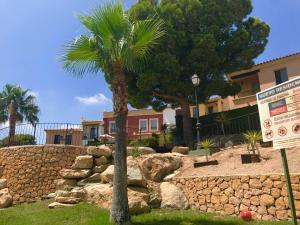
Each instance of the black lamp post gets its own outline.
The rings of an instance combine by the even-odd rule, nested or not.
[[[199,145],[200,139],[200,128],[199,111],[199,107],[197,93],[198,88],[201,80],[200,79],[197,74],[194,74],[191,78],[192,82],[194,86],[195,94],[196,110],[196,115],[197,121],[196,125],[197,135],[197,144],[196,146],[198,151],[199,148],[198,143]]]

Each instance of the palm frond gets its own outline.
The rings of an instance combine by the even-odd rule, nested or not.
[[[64,64],[64,69],[69,72],[76,75],[81,76],[86,73],[95,73],[99,71],[98,63],[100,62],[100,51],[95,39],[84,35],[74,40],[65,47],[63,56],[61,58]]]
[[[146,61],[152,48],[157,44],[159,40],[165,33],[162,28],[163,26],[163,21],[159,19],[153,17],[143,21],[138,21],[133,25],[132,29],[132,33],[127,42],[127,46],[124,46],[123,51],[123,59],[125,66],[128,70],[133,70],[137,61],[139,63],[142,61]]]
[[[98,42],[103,46],[103,48],[112,50],[114,54],[114,58],[119,57],[122,46],[122,42],[124,42],[123,38],[128,36],[131,27],[128,19],[126,15],[123,11],[122,1],[119,1],[115,3],[108,3],[103,6],[97,8],[92,12],[90,16],[81,16],[80,20],[88,30],[92,33],[94,37],[96,37]]]

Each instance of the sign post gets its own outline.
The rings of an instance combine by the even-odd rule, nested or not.
[[[296,212],[293,194],[286,153],[286,148],[288,148],[300,145],[300,77],[286,82],[261,92],[257,93],[257,99],[260,118],[263,140],[264,142],[273,141],[273,148],[276,150],[280,150],[286,182],[293,224],[298,225],[297,221]]]
[[[286,150],[285,149],[281,149],[281,154],[284,170],[284,172],[286,180],[287,192],[288,190],[289,204],[291,209],[292,219],[294,225],[297,225],[297,219],[295,206],[294,199],[293,195],[291,182],[288,165],[286,154]]]

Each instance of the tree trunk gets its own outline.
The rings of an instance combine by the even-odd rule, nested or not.
[[[12,102],[11,102],[9,106],[9,131],[8,144],[9,146],[13,146],[15,143],[15,138],[16,122],[16,108]]]
[[[184,101],[181,101],[180,104],[182,110],[183,122],[183,127],[184,141],[185,143],[191,150],[194,149],[194,138],[192,122],[190,111],[190,108],[188,103]]]
[[[128,203],[127,182],[127,149],[126,151],[127,141],[126,125],[128,110],[127,106],[128,100],[127,87],[126,87],[124,71],[120,63],[116,63],[114,69],[114,80],[112,85],[113,93],[113,99],[114,111],[116,119],[116,144],[114,160],[115,164],[114,169],[113,190],[112,203],[110,215],[110,219],[113,224],[122,225],[130,225],[130,216]]]

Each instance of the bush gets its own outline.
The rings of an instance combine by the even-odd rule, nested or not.
[[[35,137],[29,134],[16,134],[14,140],[14,146],[31,145],[35,145],[36,143]],[[0,141],[0,147],[7,147],[9,144],[9,137],[6,137]]]
[[[151,136],[153,137],[146,138],[139,140],[141,139],[137,139],[130,141],[129,146],[138,147],[138,146],[142,146],[149,147],[155,149],[157,148],[159,144],[158,142],[158,138],[155,136]]]

